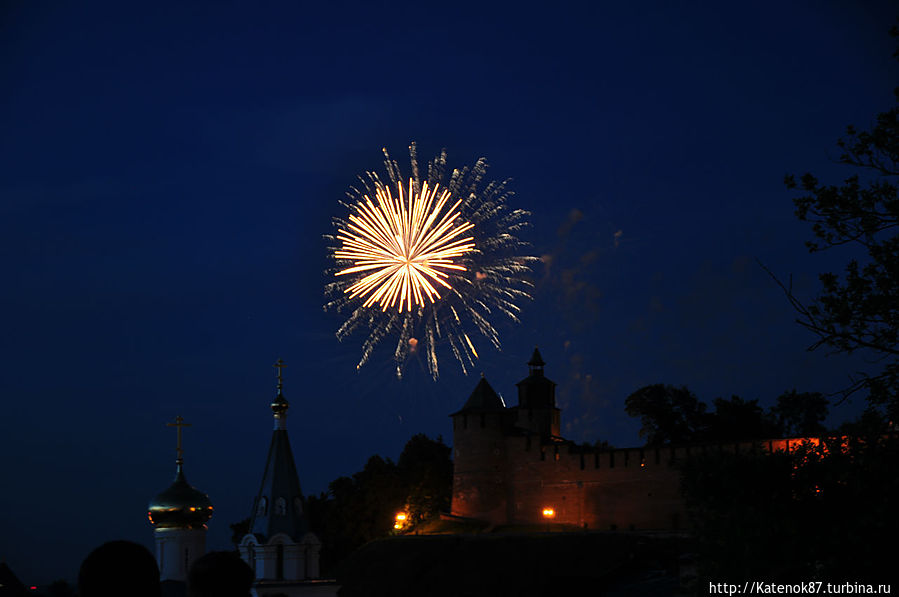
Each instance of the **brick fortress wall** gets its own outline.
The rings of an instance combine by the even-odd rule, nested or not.
[[[493,524],[540,524],[548,521],[590,529],[640,529],[675,530],[684,528],[686,521],[684,501],[680,489],[679,463],[690,455],[709,450],[733,452],[789,450],[805,440],[801,438],[725,444],[603,450],[578,445],[559,437],[559,410],[555,408],[552,381],[540,388],[549,395],[522,400],[522,385],[542,375],[542,360],[536,350],[530,376],[519,383],[519,406],[508,408],[483,378],[462,409],[453,415],[454,473],[451,511],[453,515],[487,521]],[[554,511],[551,519],[543,516],[546,509]]]

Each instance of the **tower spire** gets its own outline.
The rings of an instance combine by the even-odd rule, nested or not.
[[[286,366],[280,357],[277,362],[272,366],[277,369],[276,375],[278,380],[277,387],[278,393],[280,396],[283,385],[282,373],[282,369]]]
[[[280,430],[285,429],[285,423],[289,404],[282,394],[283,381],[282,374],[282,369],[286,366],[280,357],[273,366],[276,370],[277,380],[277,395],[271,405],[275,421],[274,430]]]
[[[543,375],[543,369],[545,364],[537,346],[535,346],[534,351],[528,363],[529,369],[529,373],[532,375]]]
[[[176,463],[178,472],[181,472],[183,461],[182,436],[182,428],[192,426],[191,424],[185,423],[182,416],[178,415],[173,423],[166,423],[166,427],[175,427],[177,431],[176,454]]]

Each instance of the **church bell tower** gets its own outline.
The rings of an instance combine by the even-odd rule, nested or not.
[[[270,406],[273,414],[274,428],[260,488],[254,501],[249,533],[242,539],[239,548],[241,556],[255,572],[254,594],[260,597],[270,594],[282,594],[290,597],[304,593],[306,581],[319,578],[319,555],[321,544],[317,537],[309,531],[299,480],[287,433],[286,422],[289,403],[282,393],[282,370],[285,364],[279,359],[274,366],[277,370],[277,394]]]

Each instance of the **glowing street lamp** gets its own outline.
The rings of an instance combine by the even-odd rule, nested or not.
[[[407,520],[407,515],[403,512],[398,512],[395,517],[395,523],[394,528],[399,531],[405,524]]]

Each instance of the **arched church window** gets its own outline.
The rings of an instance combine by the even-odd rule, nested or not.
[[[275,506],[275,514],[279,516],[285,516],[287,508],[286,501],[283,497],[279,497],[276,501]]]
[[[267,511],[267,500],[265,496],[262,496],[259,500],[257,511],[257,516],[264,516]]]
[[[294,505],[295,513],[297,516],[301,516],[303,512],[302,500],[298,497],[295,497],[293,501]]]

